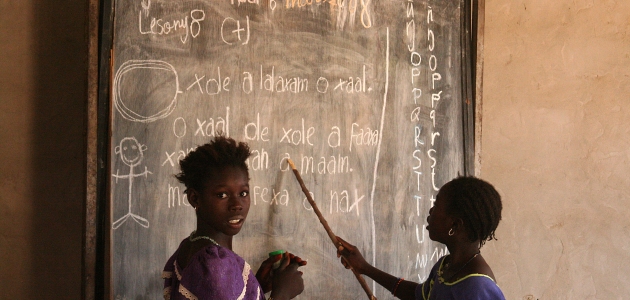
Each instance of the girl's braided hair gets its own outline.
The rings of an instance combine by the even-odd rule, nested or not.
[[[468,232],[469,240],[474,241],[480,240],[480,247],[484,245],[486,241],[496,240],[495,231],[501,219],[502,204],[500,195],[490,183],[475,177],[459,177],[445,184],[447,199],[447,210],[455,216],[461,218]]]
[[[193,189],[200,192],[204,190],[204,183],[218,170],[228,167],[237,167],[241,168],[248,174],[248,169],[246,161],[251,154],[249,146],[245,143],[241,142],[237,142],[231,138],[220,135],[214,138],[211,142],[200,146],[191,152],[184,158],[180,160],[180,164],[181,172],[174,176],[186,186],[186,190]]]

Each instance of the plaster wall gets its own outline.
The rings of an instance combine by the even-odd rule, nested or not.
[[[521,0],[503,1],[486,1],[481,168],[481,176],[494,184],[503,195],[504,213],[497,234],[499,240],[488,243],[483,249],[508,299],[630,299],[630,137],[630,1],[599,0]]]
[[[0,0],[0,299],[81,299],[82,210],[85,186],[85,125],[87,85],[87,47],[86,22],[87,2],[77,0],[61,1],[39,0]]]

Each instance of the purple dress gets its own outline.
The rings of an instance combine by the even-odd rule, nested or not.
[[[433,267],[427,280],[416,288],[415,294],[415,298],[425,300],[433,299],[448,300],[505,300],[503,293],[493,279],[486,275],[482,274],[471,274],[453,282],[443,282],[438,274],[442,268],[443,256]]]
[[[170,258],[165,265],[162,277],[164,278],[164,299],[179,300],[205,299],[226,300],[264,300],[264,294],[249,264],[242,258],[227,248],[211,244],[200,250],[192,256],[187,266],[183,269],[177,265],[177,256],[181,245]]]

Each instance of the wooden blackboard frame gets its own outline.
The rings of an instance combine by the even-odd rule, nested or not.
[[[82,251],[82,278],[81,293],[82,299],[94,299],[95,294],[97,250],[96,239],[97,241],[96,226],[97,210],[94,208],[97,202],[97,193],[98,183],[97,178],[98,162],[97,147],[98,139],[97,135],[98,127],[98,92],[99,84],[98,80],[99,76],[99,43],[100,39],[99,24],[99,1],[95,0],[89,0],[88,7],[87,22],[88,26],[87,30],[88,34],[88,83],[86,124],[87,128],[86,133],[86,184],[84,212]]]
[[[109,168],[107,163],[109,155],[109,127],[110,112],[111,52],[113,37],[113,0],[89,0],[88,25],[88,36],[89,40],[88,53],[89,66],[88,75],[88,96],[87,127],[86,134],[87,140],[86,179],[86,199],[84,209],[84,222],[82,272],[82,299],[90,300],[97,299],[110,299],[109,268],[109,242],[108,233],[109,215],[108,208]]]
[[[482,111],[483,81],[484,51],[484,39],[485,17],[485,0],[472,0],[472,18],[471,22],[472,38],[471,43],[472,47],[471,55],[473,60],[471,64],[474,68],[472,76],[474,80],[473,90],[474,116],[475,123],[474,124],[474,175],[481,176],[481,149],[482,127]]]
[[[465,175],[472,175],[475,173],[474,168],[474,146],[475,142],[474,137],[474,111],[475,107],[474,100],[474,85],[472,81],[474,77],[473,59],[472,51],[473,47],[472,22],[472,1],[464,1],[464,12],[461,21],[461,28],[463,28],[461,36],[462,52],[462,88],[463,111],[464,153],[464,167]]]
[[[110,126],[109,122],[111,111],[110,91],[112,71],[111,66],[112,59],[111,54],[113,36],[114,4],[115,0],[89,0],[88,25],[87,31],[89,43],[88,48],[88,84],[86,129],[87,155],[85,163],[86,177],[82,262],[82,299],[111,299],[111,286],[109,270],[111,256],[109,252],[110,234],[109,184]],[[462,101],[464,101],[462,117],[463,123],[465,158],[464,156],[465,175],[480,175],[481,129],[481,105],[483,70],[483,41],[485,0],[470,0],[465,2],[464,14],[461,19],[462,31],[460,38],[464,47],[462,51]]]

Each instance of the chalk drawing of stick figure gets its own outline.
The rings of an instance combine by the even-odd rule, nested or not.
[[[138,174],[134,174],[134,167],[138,166],[143,161],[143,153],[147,149],[146,145],[142,145],[133,137],[126,137],[120,141],[119,146],[115,146],[115,154],[119,154],[122,162],[130,167],[129,174],[123,175],[119,175],[117,169],[116,174],[111,175],[116,178],[116,183],[118,183],[118,179],[129,179],[128,190],[128,213],[114,222],[113,221],[112,228],[117,229],[131,217],[136,222],[145,228],[149,228],[149,221],[142,217],[131,212],[132,195],[133,181],[135,177],[145,176],[145,179],[148,174],[152,174],[152,172],[148,171],[146,165],[144,172]]]

